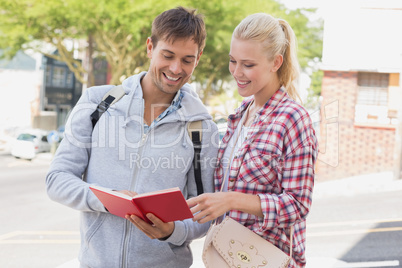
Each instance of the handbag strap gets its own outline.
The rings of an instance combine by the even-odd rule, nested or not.
[[[232,162],[232,157],[237,144],[238,140],[241,135],[241,133],[243,125],[243,119],[238,123],[240,124],[240,128],[237,134],[236,141],[235,139],[234,145],[231,152],[229,160],[230,159]],[[294,228],[293,224],[290,228],[290,250],[289,257],[292,257],[293,251],[293,240]],[[226,182],[226,177],[228,174],[230,167],[230,165],[228,165],[224,174],[223,181],[220,190],[221,193],[223,189]],[[246,112],[248,117],[248,115],[249,109],[254,100],[248,105]],[[212,225],[216,224],[216,218],[212,224]],[[227,185],[229,182],[229,178],[227,178]]]
[[[226,179],[227,175],[231,165],[230,166],[231,162],[226,169],[225,173],[224,174],[223,181],[220,190],[221,193],[223,190],[223,186],[224,188],[225,182],[228,186],[229,178],[227,178],[227,182]],[[236,145],[241,134],[242,124],[242,122],[240,122],[241,126],[240,127],[239,132],[236,139],[233,147],[231,151],[231,153],[229,159],[232,160],[233,154],[236,147]]]
[[[293,237],[294,231],[294,227],[292,224],[290,231],[290,252],[289,256],[292,257],[293,249]]]
[[[233,154],[240,136],[241,136],[241,133],[243,125],[243,118],[244,118],[243,116],[239,123],[240,124],[240,128],[237,132],[237,136],[234,143],[233,142],[233,147],[229,158],[230,160],[231,161],[232,161]],[[226,182],[226,177],[228,174],[229,170],[231,166],[231,162],[230,163],[226,169],[225,174],[224,172],[223,182],[221,186],[220,192],[222,192],[224,186]],[[248,106],[246,112],[248,117],[249,109],[254,101],[253,99]],[[229,184],[229,180],[228,179],[227,184]]]
[[[229,158],[231,162],[232,160],[233,154],[240,136],[241,136],[241,134],[243,123],[243,117],[240,122],[239,121],[240,127],[239,131],[237,131],[237,136],[234,143]],[[230,169],[231,163],[229,163],[224,173],[223,180],[220,188],[220,192],[222,192],[225,185],[227,182],[227,186],[229,183],[229,179],[228,177],[226,181],[226,178]],[[211,226],[215,225],[223,220],[223,216],[226,214],[224,214],[213,220]],[[248,105],[246,112],[248,113],[249,107],[251,106],[252,102]]]

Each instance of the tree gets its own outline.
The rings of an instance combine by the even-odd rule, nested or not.
[[[275,17],[286,19],[292,27],[298,40],[298,56],[301,67],[304,70],[309,67],[309,63],[313,60],[320,60],[322,52],[322,23],[311,24],[308,18],[316,10],[312,9],[306,9],[288,10],[281,4],[274,0],[250,0],[246,1],[238,0],[224,0],[220,1],[205,1],[196,5],[202,13],[206,15],[207,37],[207,44],[200,63],[195,72],[195,81],[200,82],[202,86],[201,97],[206,104],[212,95],[217,95],[224,94],[222,85],[228,82],[232,79],[228,69],[230,43],[233,30],[240,21],[248,15],[260,12],[264,12],[272,15]]]
[[[88,69],[92,64],[85,66],[73,56],[77,48],[72,45],[79,40],[87,40],[89,62],[96,56],[105,57],[111,67],[112,73],[112,83],[120,83],[119,78],[126,73],[131,74],[129,70],[133,65],[142,66],[145,61],[145,40],[150,31],[153,13],[166,9],[169,1],[149,1],[145,4],[139,5],[132,1],[119,0],[111,1],[101,0],[97,1],[65,0],[34,1],[26,0],[0,0],[0,10],[2,14],[0,18],[0,48],[4,49],[4,56],[12,57],[20,49],[30,49],[61,61],[65,62],[80,82],[91,85],[86,76]],[[49,48],[58,50],[57,54],[51,54]]]
[[[32,49],[52,58],[65,62],[68,66],[75,74],[78,80],[83,81],[82,73],[85,73],[81,63],[74,58],[71,49],[67,49],[66,41],[80,38],[83,32],[76,30],[81,28],[77,25],[74,29],[66,27],[72,24],[72,17],[65,16],[62,11],[66,8],[61,1],[51,1],[47,3],[39,1],[32,4],[32,1],[24,0],[15,1],[9,0],[0,0],[0,6],[2,14],[0,28],[0,46],[4,51],[4,55],[10,57],[14,56],[17,51],[23,49]],[[52,44],[58,51],[57,55],[51,53],[43,47],[43,43]]]
[[[309,25],[308,14],[311,10],[300,10],[290,11],[285,9],[283,5],[273,0],[250,0],[246,2],[239,0],[211,0],[207,1],[189,0],[174,1],[170,0],[163,1],[149,0],[116,0],[112,1],[102,0],[0,0],[0,49],[4,49],[4,56],[13,56],[20,49],[31,49],[66,63],[75,74],[78,80],[89,86],[93,84],[91,76],[91,62],[94,57],[102,57],[106,59],[111,69],[111,84],[119,84],[123,78],[147,69],[149,60],[146,55],[145,41],[151,32],[151,24],[154,17],[166,9],[175,7],[179,5],[196,8],[204,15],[207,29],[207,43],[199,64],[194,73],[192,80],[197,82],[201,88],[199,93],[206,104],[211,95],[220,94],[223,90],[222,85],[232,79],[228,70],[228,57],[232,32],[241,19],[254,12],[266,12],[285,19],[293,26],[299,42],[299,58],[303,68],[312,58],[321,57],[321,42],[319,38],[320,28]],[[79,54],[87,55],[84,65],[76,59],[77,50]],[[58,51],[56,55],[50,53],[49,47]],[[85,45],[78,45],[78,40]],[[84,46],[87,52],[81,50]]]

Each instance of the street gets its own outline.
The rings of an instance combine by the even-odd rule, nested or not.
[[[13,158],[9,154],[0,152],[0,223],[0,267],[13,268],[35,267],[46,268],[55,268],[76,258],[78,253],[79,245],[79,213],[73,210],[53,202],[47,197],[45,189],[45,175],[51,159],[50,154],[41,154],[31,161]],[[307,232],[307,268],[320,267],[402,267],[402,212],[401,208],[402,200],[402,188],[395,188],[390,190],[365,192],[350,195],[317,193],[317,198],[313,198],[313,206],[308,219]],[[201,252],[203,243],[202,239],[193,243],[194,259],[194,268],[202,267]],[[323,188],[317,187],[318,191]]]
[[[0,231],[0,267],[10,268],[41,267],[55,267],[76,257],[79,245],[79,239],[78,212],[53,202],[47,196],[45,190],[45,175],[49,166],[50,158],[48,154],[39,155],[31,161],[14,158],[6,154],[0,154],[0,220],[1,224]]]
[[[351,197],[338,197],[313,199],[313,207],[308,220],[307,229],[307,255],[311,257],[320,257],[335,258],[347,263],[347,265],[340,267],[402,267],[402,213],[400,206],[402,199],[402,191],[398,191],[363,194]]]

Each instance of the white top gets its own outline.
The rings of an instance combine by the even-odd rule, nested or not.
[[[246,137],[248,133],[248,131],[250,127],[247,127],[243,126],[244,118],[247,113],[244,113],[242,118],[237,127],[234,133],[228,143],[227,147],[221,160],[222,162],[222,166],[224,173],[224,182],[226,185],[223,189],[222,191],[227,191],[227,183],[229,175],[229,171],[234,157],[240,148]],[[240,136],[238,137],[240,129],[241,129]],[[233,149],[233,153],[231,157],[231,155]],[[237,138],[237,143],[236,141]]]

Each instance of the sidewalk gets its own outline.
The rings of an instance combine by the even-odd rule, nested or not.
[[[327,198],[343,196],[351,196],[359,194],[392,191],[402,191],[402,180],[394,180],[392,172],[382,172],[380,173],[370,174],[323,182],[315,182],[314,193],[313,198]],[[346,263],[339,260],[330,258],[312,257],[307,256],[308,260],[307,268],[346,268],[355,267],[349,265]],[[203,247],[204,239],[199,239],[192,242],[191,247],[193,252],[194,262],[190,268],[202,268],[204,267],[201,256]],[[74,259],[57,267],[58,268],[78,268],[79,266],[78,260]]]
[[[314,188],[314,192],[313,199],[318,198],[322,198],[342,196],[352,196],[358,194],[392,191],[398,191],[402,190],[402,179],[396,180],[393,177],[393,172],[382,172],[380,173],[368,174],[340,179],[332,181],[320,182],[316,182]]]

